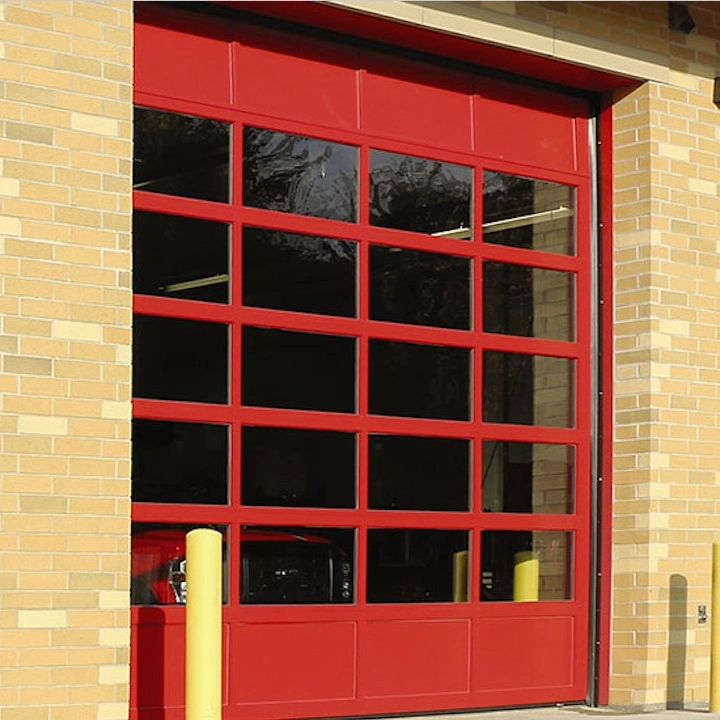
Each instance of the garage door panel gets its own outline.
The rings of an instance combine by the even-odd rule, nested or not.
[[[574,678],[575,619],[571,617],[542,616],[538,617],[487,619],[475,626],[473,666],[482,669],[473,676],[473,691],[499,690],[524,690],[538,688],[572,686]]]
[[[356,624],[352,622],[336,622],[320,623],[308,622],[304,623],[276,623],[237,626],[233,631],[233,642],[237,650],[234,656],[231,669],[233,693],[237,703],[259,703],[354,698],[354,687],[356,640]]]
[[[358,689],[361,697],[400,696],[405,695],[431,695],[469,691],[470,620],[373,621],[363,625],[360,631]]]

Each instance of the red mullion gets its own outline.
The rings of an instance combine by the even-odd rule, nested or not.
[[[553,515],[545,514],[515,513],[495,513],[488,512],[483,513],[482,530],[534,531],[551,531],[576,532],[586,525],[585,519],[574,514]]]
[[[540,338],[488,333],[482,333],[481,340],[483,350],[491,351],[555,357],[571,359],[577,359],[582,357],[583,348],[577,343]]]
[[[533,250],[517,248],[493,243],[486,240],[481,245],[482,260],[509,263],[552,270],[578,273],[583,267],[581,262],[577,257]]]
[[[391,434],[410,435],[422,437],[437,437],[467,439],[472,439],[476,432],[476,425],[468,422],[447,420],[383,416],[379,415],[369,415],[367,421],[368,430],[374,434]]]
[[[244,525],[319,528],[352,528],[356,527],[363,513],[357,510],[346,508],[290,507],[270,506],[251,506],[247,505],[242,507],[242,521]]]
[[[208,524],[216,525],[229,525],[232,519],[232,511],[229,505],[174,504],[133,502],[133,522],[157,522],[200,526]]]
[[[474,240],[459,240],[434,236],[430,234],[376,226],[378,227],[368,227],[365,233],[367,240],[373,244],[389,247],[400,247],[420,251],[431,252],[463,257],[474,257],[476,252]]]
[[[364,233],[356,223],[284,212],[280,211],[247,206],[242,208],[243,225],[295,233],[355,241],[359,241],[363,237]]]
[[[359,324],[357,346],[357,418],[359,425],[357,450],[358,454],[357,471],[357,506],[361,515],[366,514],[369,501],[369,437],[372,425],[369,420],[369,350],[371,325],[369,321],[370,311],[370,271],[369,244],[366,238],[370,224],[370,177],[369,148],[363,144],[359,148],[358,209],[358,225],[362,234],[358,249],[357,282],[357,303]],[[367,584],[368,552],[367,523],[358,517],[355,541],[355,600],[359,606],[364,607],[367,602]],[[364,69],[360,75],[360,83],[364,80]]]
[[[216,104],[184,99],[137,90],[134,94],[134,104],[139,107],[194,116],[228,122],[234,122],[237,118],[237,111],[223,104]]]
[[[469,512],[386,510],[375,509],[363,514],[363,518],[369,528],[378,529],[419,529],[442,530],[465,530],[469,532],[473,529],[476,518]]]
[[[133,299],[133,310],[135,314],[162,317],[224,323],[230,323],[232,319],[232,309],[226,304],[144,295],[135,295]]]
[[[226,204],[197,199],[138,190],[133,190],[133,205],[135,210],[153,212],[229,223],[233,218],[233,209]]]
[[[133,398],[133,417],[137,419],[150,419],[227,424],[232,421],[232,409],[226,405],[217,405],[178,401],[170,401],[151,399]]]
[[[585,436],[577,427],[563,428],[535,425],[522,425],[491,423],[481,423],[482,435],[484,440],[499,441],[577,445],[585,440]]]

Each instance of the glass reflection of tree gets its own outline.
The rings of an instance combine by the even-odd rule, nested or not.
[[[268,209],[352,222],[357,220],[357,149],[352,146],[246,126],[244,133],[244,201],[246,205]]]

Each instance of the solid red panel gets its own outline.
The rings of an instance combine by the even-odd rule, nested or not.
[[[131,642],[131,688],[130,707],[141,709],[183,707],[185,696],[185,633],[184,614],[175,622],[168,622],[162,609],[149,607],[140,609],[140,623],[133,623]],[[223,623],[223,666],[227,668],[228,628],[227,623]],[[227,704],[227,671],[223,678],[223,703]]]
[[[358,688],[360,697],[371,697],[413,695],[430,695],[446,693],[469,692],[469,666],[470,622],[466,620],[412,620],[408,621],[380,621],[370,622],[361,627],[358,664]]]
[[[367,59],[367,72],[362,79],[361,102],[361,125],[363,131],[455,150],[468,151],[472,149],[472,85],[470,79],[458,74],[442,72],[426,65],[420,66],[396,60],[390,61],[369,55]]]
[[[246,111],[349,130],[358,128],[358,111],[357,72],[354,54],[344,51],[336,46],[328,47],[321,43],[311,43],[293,38],[292,47],[288,46],[287,37],[266,33],[243,37],[237,47],[235,57],[235,103]]]
[[[221,35],[216,27],[194,21],[193,25],[184,25],[182,20],[170,26],[161,26],[137,21],[135,28],[135,87],[138,91],[176,98],[225,105],[230,102],[230,46],[229,35]]]
[[[541,90],[496,83],[483,82],[478,84],[475,108],[476,142],[481,154],[506,160],[558,170],[575,171],[582,166],[587,155],[587,133],[582,147],[578,143],[578,121],[585,125],[583,117],[587,118],[587,108],[582,100]]]
[[[233,630],[234,651],[230,672],[237,703],[316,700],[350,698],[354,696],[355,650],[355,622],[336,622],[318,623],[296,623],[241,625]]]
[[[570,686],[573,682],[574,619],[570,617],[547,617],[488,619],[477,625],[474,639],[473,690],[518,690],[534,688]]]

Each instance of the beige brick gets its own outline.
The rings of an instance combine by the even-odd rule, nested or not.
[[[67,626],[67,612],[63,610],[20,610],[18,613],[18,628],[61,628]]]

